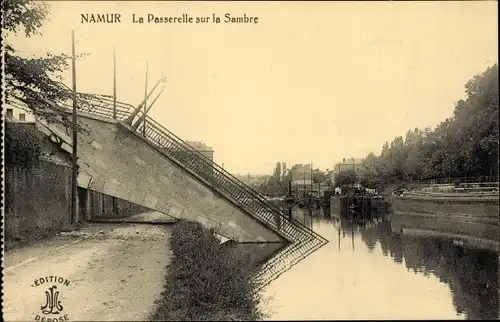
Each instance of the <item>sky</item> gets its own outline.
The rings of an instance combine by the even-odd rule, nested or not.
[[[26,38],[21,34],[8,40],[26,55],[42,55],[47,52],[71,54],[71,29],[75,29],[76,51],[91,54],[76,61],[77,91],[112,95],[113,81],[113,45],[117,55],[117,99],[137,106],[144,97],[147,61],[149,88],[164,74],[167,78],[164,91],[150,112],[151,116],[185,141],[201,141],[214,149],[214,161],[233,173],[271,174],[278,160],[289,165],[312,162],[314,168],[329,169],[344,158],[363,157],[370,152],[380,153],[383,143],[416,127],[433,127],[451,115],[457,100],[464,98],[464,83],[498,61],[497,3],[484,1],[466,2],[223,2],[98,1],[51,2],[51,18],[40,30],[43,35]],[[203,24],[134,24],[131,16],[178,16],[185,13],[192,17],[238,15],[257,16],[258,24],[207,23]],[[81,24],[81,13],[121,13],[121,24]],[[71,71],[65,74],[64,82],[71,87]]]

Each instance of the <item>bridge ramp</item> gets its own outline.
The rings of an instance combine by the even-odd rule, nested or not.
[[[148,199],[146,195],[138,200],[144,204],[156,203],[154,210],[175,216],[195,220],[207,226],[215,227],[216,232],[235,241],[245,242],[262,241],[289,241],[274,254],[255,275],[263,287],[327,243],[326,239],[293,218],[289,219],[287,214],[279,207],[271,203],[262,195],[236,178],[150,117],[145,115],[142,110],[125,103],[114,102],[107,96],[82,93],[77,93],[80,118],[99,121],[110,124],[108,129],[99,132],[99,126],[94,129],[97,135],[88,135],[82,144],[87,145],[88,153],[87,159],[94,160],[96,157],[88,145],[100,151],[105,148],[114,149],[114,144],[125,138],[129,140],[127,144],[140,144],[139,152],[150,151],[147,147],[151,148],[156,157],[161,156],[166,160],[158,161],[155,174],[148,177],[151,182],[161,181],[168,186],[179,182],[171,178],[185,178],[181,181],[184,188],[180,192],[170,186],[174,195],[185,196],[187,189],[188,195],[196,204],[191,213],[189,206],[174,198],[164,209],[160,209],[163,201]],[[80,160],[79,162],[86,171],[80,171],[78,178],[80,186],[114,191],[115,194],[123,192],[122,185],[132,179],[127,177],[120,179],[119,174],[113,178],[105,178],[112,184],[95,177],[100,173],[92,173],[95,161],[85,164]],[[122,156],[122,151],[114,151],[116,157],[125,159],[118,161],[132,163],[131,168],[141,165],[146,159],[144,154]],[[55,126],[47,126],[53,131],[58,131],[57,137],[65,137],[65,143],[61,141],[61,147],[71,153],[71,141],[63,128]],[[59,102],[57,108],[65,107],[70,114],[72,106],[66,102]],[[137,190],[125,191],[124,196],[130,199]],[[105,174],[112,171],[108,168],[102,171],[102,164],[96,167]],[[207,212],[200,204],[209,206],[211,210]],[[86,127],[92,132],[90,124],[85,120]],[[124,131],[125,136],[120,136],[119,131]],[[212,200],[223,200],[224,203],[215,202]],[[162,191],[171,191],[162,186]],[[163,169],[167,169],[167,175],[163,174]],[[168,180],[161,180],[162,176],[166,176]],[[155,189],[154,185],[145,188]],[[160,194],[161,198],[165,199],[164,194]]]
[[[84,132],[78,134],[78,163],[79,169],[78,184],[82,187],[136,203],[175,218],[196,221],[209,228],[214,228],[217,233],[237,242],[286,242],[285,238],[258,220],[252,217],[237,205],[211,189],[208,183],[204,183],[177,164],[166,158],[164,154],[126,125],[115,120],[86,113],[78,112],[78,123],[84,128]],[[58,137],[62,148],[71,153],[72,141],[68,130],[58,123],[47,124],[38,119],[37,127],[46,134]]]

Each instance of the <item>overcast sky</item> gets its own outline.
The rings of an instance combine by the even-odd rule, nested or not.
[[[152,117],[185,140],[202,141],[215,149],[215,161],[230,171],[240,173],[271,173],[277,160],[290,164],[313,162],[314,168],[329,169],[342,158],[361,157],[372,151],[378,154],[384,142],[406,133],[409,128],[434,126],[452,114],[455,102],[464,97],[464,83],[497,61],[497,2],[310,2],[229,3],[219,2],[176,3],[166,2],[51,2],[51,19],[42,28],[42,36],[11,39],[17,48],[28,53],[71,52],[71,28],[75,29],[77,53],[87,52],[92,54],[77,62],[77,86],[79,91],[112,94],[112,51],[116,45],[118,70],[117,80],[118,100],[137,105],[144,98],[145,62],[149,60],[149,84],[153,85],[163,71],[169,80],[165,90],[150,113]],[[259,16],[259,24],[134,24],[131,17],[134,13],[140,17],[150,13],[160,16],[187,14],[194,17],[230,14]],[[81,24],[80,13],[108,13],[122,13],[122,24]],[[68,72],[65,82],[71,86],[71,78]]]

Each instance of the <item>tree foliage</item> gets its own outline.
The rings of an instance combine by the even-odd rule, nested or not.
[[[496,64],[479,75],[474,76],[465,86],[466,99],[457,102],[452,116],[442,122],[433,130],[427,128],[423,130],[416,128],[407,132],[405,138],[398,136],[391,142],[385,142],[381,153],[378,157],[371,153],[365,160],[359,175],[361,183],[368,186],[375,186],[395,182],[426,180],[444,178],[475,177],[481,176],[498,178],[498,122],[499,115],[498,68]]]
[[[4,50],[5,60],[5,83],[6,103],[19,108],[30,111],[35,115],[41,117],[50,122],[57,120],[61,121],[66,125],[70,124],[70,117],[61,111],[66,109],[52,103],[66,103],[72,99],[72,93],[62,82],[62,72],[69,67],[68,62],[69,56],[65,54],[54,54],[49,52],[43,57],[25,57],[9,43],[9,35],[23,32],[26,37],[41,35],[39,28],[49,19],[49,6],[45,3],[28,0],[4,0],[2,4],[4,22],[3,27],[6,33]]]
[[[319,169],[314,169],[312,175],[312,179],[313,183],[318,183],[329,182],[328,175],[326,172],[322,171]]]
[[[335,175],[335,185],[338,187],[346,186],[351,185],[357,182],[358,178],[356,172],[352,169],[349,169],[341,171],[339,173]]]

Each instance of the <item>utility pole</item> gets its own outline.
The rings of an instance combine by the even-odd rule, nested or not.
[[[340,252],[341,236],[341,222],[339,219],[338,228],[338,249]]]
[[[351,230],[352,244],[352,248],[353,254],[355,250],[354,243],[354,222],[353,222]]]
[[[116,119],[117,117],[116,104],[117,100],[116,87],[116,50],[114,45],[113,48],[113,119]]]
[[[146,104],[148,96],[148,89],[147,91],[148,83],[148,61],[146,61],[146,68],[145,87],[145,91],[144,110],[144,114],[148,113],[147,112],[147,104]],[[144,118],[143,125],[143,136],[145,136],[146,128],[146,118]]]
[[[304,169],[303,174],[303,197],[305,200],[306,196],[306,173]]]
[[[308,205],[309,215],[311,219],[311,224],[312,222],[312,206],[313,200],[312,196],[313,186],[313,165],[311,160],[310,165],[310,176],[311,180],[310,185],[310,192],[308,198]]]
[[[313,186],[313,164],[311,160],[310,165],[310,173],[311,181],[310,186],[311,194],[312,196]]]
[[[77,102],[76,79],[76,61],[75,48],[74,29],[71,33],[72,43],[72,81],[73,99],[72,122],[72,183],[71,206],[72,206],[71,213],[71,223],[76,223],[77,219],[77,210],[78,212],[77,203]]]

